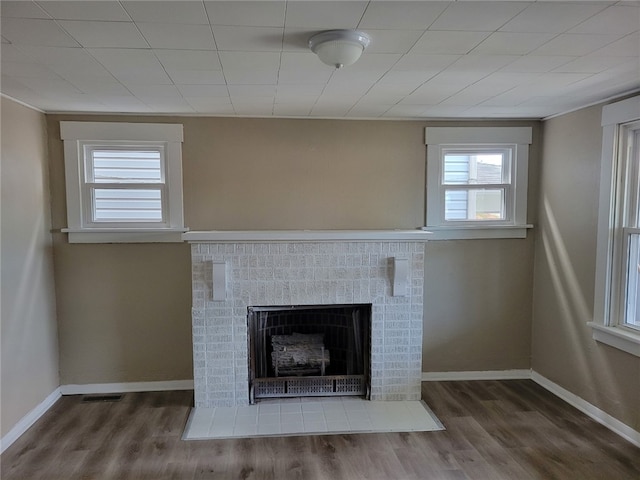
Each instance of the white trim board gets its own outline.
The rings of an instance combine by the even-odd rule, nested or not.
[[[0,453],[4,452],[11,445],[19,438],[56,403],[61,397],[61,389],[58,387],[41,402],[18,421],[6,435],[0,439]]]
[[[461,381],[484,380],[504,380],[527,379],[531,379],[531,370],[527,369],[517,369],[513,370],[485,371],[469,371],[447,372],[422,372],[422,381]]]
[[[225,231],[221,230],[203,231],[188,231],[181,236],[183,240],[192,243],[212,243],[229,242],[233,243],[246,242],[294,242],[298,241],[311,242],[332,241],[336,242],[343,241],[390,241],[394,242],[401,241],[416,241],[421,242],[429,240],[430,233],[421,228],[413,230],[395,230],[391,229],[385,230],[266,230],[244,231]]]
[[[531,380],[579,410],[594,420],[630,442],[636,446],[640,447],[640,433],[592,404],[581,398],[536,372],[532,370],[531,375]]]
[[[92,384],[77,384],[61,385],[60,390],[62,395],[98,394],[115,393],[140,392],[179,390],[190,390],[194,388],[194,384],[193,380],[175,380],[171,381],[161,381],[139,382]]]

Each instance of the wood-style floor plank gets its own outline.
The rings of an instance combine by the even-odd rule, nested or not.
[[[274,437],[184,442],[181,438],[192,403],[192,391],[127,393],[122,401],[114,403],[82,403],[79,396],[63,397],[24,435],[1,456],[0,477],[4,480],[88,480],[92,479],[261,480],[471,480],[567,480],[640,480],[640,449],[627,442],[531,381],[428,382],[423,384],[423,397],[445,426],[446,431],[402,433]]]

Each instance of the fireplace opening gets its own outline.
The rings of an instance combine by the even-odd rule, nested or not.
[[[249,382],[250,404],[261,398],[356,395],[370,398],[370,366],[371,304],[328,305],[248,307],[248,326]]]

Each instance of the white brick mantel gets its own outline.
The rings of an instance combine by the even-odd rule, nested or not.
[[[332,231],[188,232],[184,239],[191,243],[193,303],[192,307],[195,407],[232,406],[247,405],[249,400],[248,385],[247,308],[251,306],[358,304],[372,304],[371,357],[371,400],[419,400],[421,383],[424,268],[424,247],[427,231]],[[405,296],[393,296],[393,258],[406,259],[408,289]],[[224,265],[225,275],[223,295],[214,300],[212,269],[213,265]]]

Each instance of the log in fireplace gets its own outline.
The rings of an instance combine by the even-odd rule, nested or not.
[[[263,398],[313,396],[332,396],[355,395],[370,398],[371,340],[371,304],[320,305],[248,307],[248,327],[249,383],[250,403]]]

